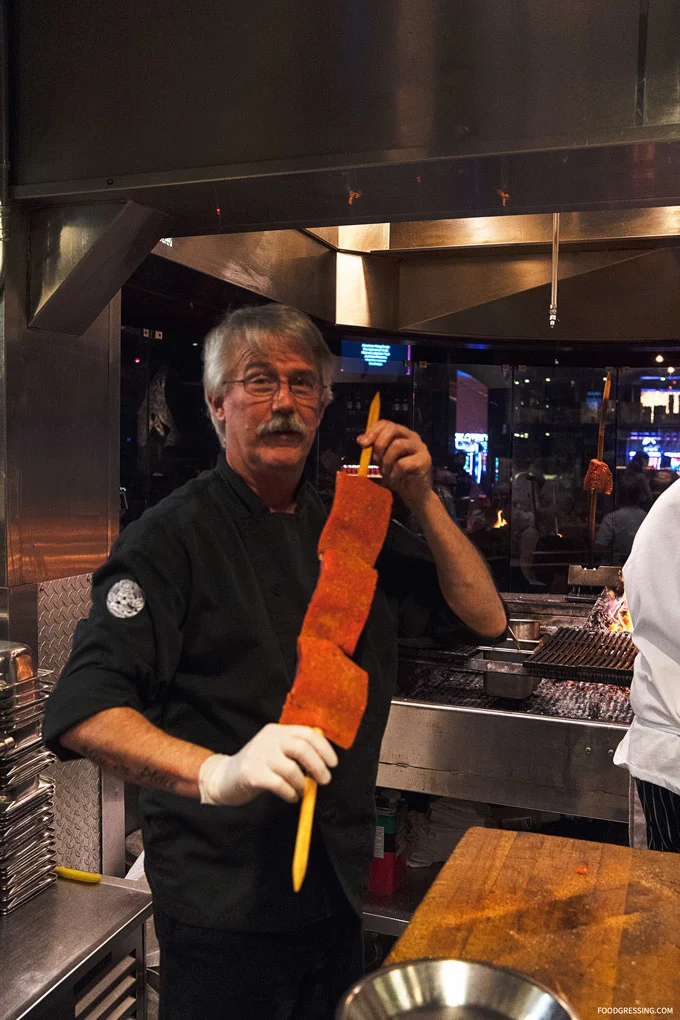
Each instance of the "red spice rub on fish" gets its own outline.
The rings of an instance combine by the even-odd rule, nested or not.
[[[366,478],[339,472],[336,477],[336,490],[331,512],[319,540],[318,551],[321,556],[329,549],[340,550],[373,566],[382,547],[389,525],[392,497],[389,491]]]
[[[613,481],[610,469],[606,463],[597,459],[591,459],[584,481],[583,485],[584,491],[601,493],[609,495],[613,492]]]
[[[300,637],[312,637],[331,641],[348,655],[353,655],[371,606],[377,581],[377,572],[363,561],[335,548],[328,548],[324,554],[319,579],[303,622]]]
[[[368,674],[358,666],[330,641],[301,635],[298,640],[298,665],[294,684],[286,700],[280,720],[281,724],[294,724],[320,728],[328,739],[346,749],[352,745],[365,710],[368,692]]]

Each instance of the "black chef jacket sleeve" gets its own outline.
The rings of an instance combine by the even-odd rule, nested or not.
[[[175,674],[181,651],[182,631],[190,588],[188,558],[182,548],[160,523],[150,532],[135,533],[132,525],[116,543],[108,560],[93,576],[91,611],[87,620],[81,620],[75,630],[71,655],[47,704],[43,732],[45,744],[63,759],[78,757],[60,744],[59,737],[69,728],[99,712],[116,707],[128,707],[146,714]]]
[[[392,519],[384,546],[376,565],[387,589],[397,599],[399,607],[399,638],[421,638],[425,636],[432,638],[436,644],[444,645],[466,643],[488,642],[489,637],[477,633],[466,626],[449,607],[440,589],[436,568],[432,554],[425,540],[396,521]]]

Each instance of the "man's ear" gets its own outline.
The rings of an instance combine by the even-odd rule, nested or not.
[[[224,421],[226,416],[226,413],[224,409],[222,397],[208,397],[209,404],[217,420]]]

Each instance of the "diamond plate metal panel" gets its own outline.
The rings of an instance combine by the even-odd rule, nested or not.
[[[78,621],[88,615],[91,603],[90,589],[91,583],[91,573],[77,576],[41,582],[38,587],[38,649],[39,665],[43,668],[54,670],[56,678],[63,668],[70,652],[73,632]]]
[[[47,773],[55,781],[55,824],[58,861],[64,865],[84,870],[97,872],[101,870],[101,805],[99,769],[87,760],[56,764]],[[53,670],[55,681],[65,664],[71,648],[73,632],[78,621],[89,614],[91,574],[86,574],[67,578],[41,582],[38,587],[38,660],[41,668]]]

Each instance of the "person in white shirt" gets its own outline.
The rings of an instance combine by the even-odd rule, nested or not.
[[[611,565],[623,566],[630,554],[635,536],[646,516],[646,510],[639,505],[639,490],[628,483],[625,477],[619,481],[618,504],[617,509],[605,515],[602,520],[595,541],[595,551],[598,562]]]
[[[630,555],[623,570],[626,595],[633,625],[633,640],[638,650],[631,689],[631,703],[634,713],[633,723],[615,752],[614,763],[627,768],[635,780],[646,819],[648,848],[680,853],[680,485],[673,483],[656,501],[637,532]]]

